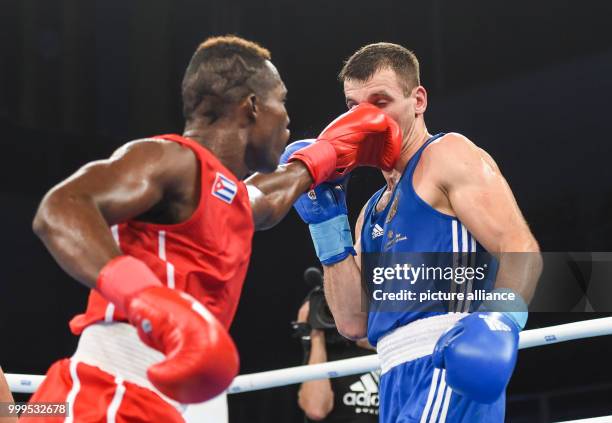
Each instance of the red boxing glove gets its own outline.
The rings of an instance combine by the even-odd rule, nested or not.
[[[290,157],[289,161],[296,160],[302,161],[308,169],[314,181],[315,186],[327,180],[340,178],[348,173],[358,166],[374,166],[386,171],[391,170],[399,157],[402,139],[401,131],[397,123],[377,107],[368,103],[363,103],[343,114],[330,123],[321,133],[315,143],[296,152]]]
[[[208,400],[223,392],[229,385],[238,372],[239,362],[237,350],[227,331],[203,305],[187,294],[164,287],[148,266],[138,259],[128,256],[121,256],[112,260],[103,268],[98,277],[97,290],[107,299],[128,316],[129,322],[137,328],[140,339],[149,346],[165,354],[166,359],[150,367],[147,371],[148,378],[157,389],[169,397],[181,403],[196,403]]]

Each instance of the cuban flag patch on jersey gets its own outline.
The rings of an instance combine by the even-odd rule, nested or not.
[[[222,174],[217,171],[215,180],[212,189],[212,195],[216,197],[229,204],[231,204],[237,192],[237,184]]]

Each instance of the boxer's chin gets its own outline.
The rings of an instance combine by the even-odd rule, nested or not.
[[[270,173],[276,170],[281,155],[267,149],[262,151],[254,148],[247,148],[245,157],[245,161],[249,171],[253,172]]]
[[[265,163],[261,164],[257,170],[258,172],[265,173],[270,173],[275,171],[278,165],[279,159],[280,159],[280,155],[275,159],[277,160],[273,160],[273,158]]]

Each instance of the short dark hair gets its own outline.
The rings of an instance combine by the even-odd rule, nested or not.
[[[338,76],[339,80],[343,82],[351,79],[359,81],[367,81],[379,70],[386,68],[392,69],[405,84],[404,91],[407,96],[412,89],[420,84],[419,63],[415,54],[411,51],[400,45],[386,42],[380,42],[364,46],[359,49],[345,62],[343,67]]]
[[[266,62],[272,58],[269,51],[258,44],[236,36],[228,35],[209,38],[199,45],[191,59],[184,76],[182,84],[183,114],[186,120],[190,120],[197,109],[204,104],[205,106],[201,112],[215,120],[223,114],[227,106],[243,99],[251,93],[264,94],[266,89],[272,88],[270,75],[266,72],[261,72],[267,69]]]

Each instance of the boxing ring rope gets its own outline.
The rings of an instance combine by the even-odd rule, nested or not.
[[[371,355],[328,362],[319,364],[298,366],[237,376],[228,389],[229,394],[239,393],[301,383],[305,381],[339,377],[372,371],[379,368],[379,361],[377,355]],[[519,348],[522,349],[599,336],[612,335],[612,317],[588,320],[524,331],[520,335]],[[10,388],[14,393],[34,393],[45,377],[41,375],[15,374],[5,374]]]
[[[608,423],[612,422],[612,415],[608,416],[604,416],[600,417],[583,419],[577,420],[568,421],[560,422],[558,423]]]
[[[243,375],[236,377],[228,389],[230,394],[282,386],[312,380],[346,376],[375,370],[379,368],[379,361],[377,355],[371,355],[341,360],[318,364],[294,367],[283,369]],[[579,339],[608,335],[612,335],[612,317],[608,317],[524,331],[520,334],[519,349],[529,348]]]
[[[340,377],[372,371],[379,368],[378,355],[371,355],[311,365],[306,365],[242,375],[237,376],[228,389],[228,394],[233,394],[276,387],[300,383],[311,380]],[[524,331],[520,334],[519,349],[529,348],[574,340],[608,335],[612,335],[612,317],[607,317]],[[13,374],[5,374],[12,393],[34,393],[44,379],[43,375]],[[612,416],[581,420],[575,420],[567,423],[603,423],[612,421]]]

